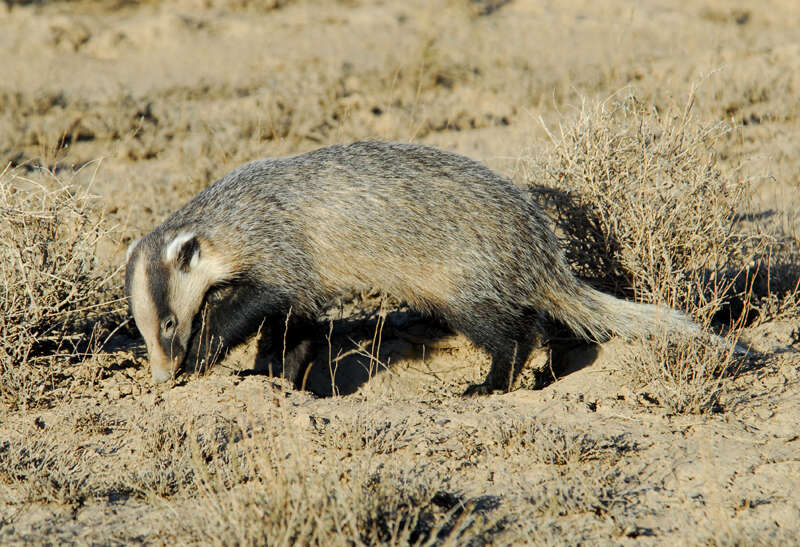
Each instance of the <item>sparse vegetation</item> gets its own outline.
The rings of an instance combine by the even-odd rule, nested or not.
[[[114,299],[120,309],[118,282],[113,280],[114,268],[98,261],[97,250],[103,239],[109,237],[109,230],[103,218],[93,210],[92,197],[84,188],[69,184],[53,173],[39,170],[29,177],[7,168],[0,176],[0,274],[2,285],[0,296],[3,312],[0,316],[0,400],[12,407],[43,404],[48,398],[46,393],[70,378],[69,366],[74,360],[84,358],[95,348],[102,344],[110,323],[102,321],[113,309]]]
[[[687,311],[706,326],[729,299],[736,278],[753,259],[754,244],[736,222],[737,212],[744,212],[752,195],[747,182],[729,180],[721,171],[714,156],[714,145],[730,129],[723,123],[700,124],[692,115],[693,94],[683,109],[669,107],[663,112],[632,97],[613,98],[596,105],[585,104],[574,122],[561,125],[561,131],[553,137],[553,155],[545,161],[532,157],[530,182],[545,186],[539,191],[551,203],[558,227],[562,230],[572,265],[581,275],[611,289],[643,301],[666,304]]]
[[[665,11],[655,4],[575,3],[531,7],[527,2],[454,0],[403,3],[299,0],[182,0],[175,4],[144,1],[0,2],[0,356],[0,543],[393,544],[443,545],[625,543],[639,537],[658,543],[783,544],[798,537],[797,397],[800,393],[800,198],[796,144],[800,139],[800,50],[791,0],[745,10],[714,0]],[[462,401],[463,387],[484,375],[488,361],[481,351],[379,294],[337,303],[328,316],[330,361],[316,364],[307,381],[319,398],[263,376],[235,374],[253,365],[254,343],[209,373],[183,378],[165,390],[150,385],[143,345],[130,324],[120,285],[126,245],[207,184],[244,161],[364,138],[419,141],[475,156],[529,188],[547,206],[577,272],[600,288],[624,297],[680,307],[706,328],[752,349],[745,361],[709,339],[668,336],[567,352],[568,371],[538,392],[526,378],[513,393]]]
[[[724,179],[713,157],[713,145],[728,129],[721,122],[705,127],[692,118],[693,95],[683,110],[672,108],[663,113],[631,96],[609,99],[597,105],[584,104],[575,121],[564,125],[553,139],[552,157],[530,159],[529,181],[541,184],[532,188],[552,210],[574,268],[583,276],[608,290],[651,303],[663,303],[684,310],[707,329],[720,309],[727,304],[738,276],[752,260],[752,245],[735,224],[736,212],[745,206],[750,195],[744,184],[734,184]],[[675,412],[716,409],[725,373],[731,371],[732,356],[699,339],[684,338],[673,332],[638,343],[623,359],[623,366],[638,383],[656,391],[650,399]]]
[[[574,122],[562,123],[558,132],[550,134],[553,152],[546,158],[532,157],[524,164],[532,189],[551,210],[574,269],[597,286],[642,301],[666,304],[685,311],[707,331],[722,317],[731,323],[722,325],[728,344],[668,333],[639,343],[623,358],[623,365],[639,384],[654,390],[651,400],[675,412],[701,412],[719,409],[718,402],[726,383],[724,377],[740,370],[742,357],[734,351],[741,327],[747,324],[750,316],[777,315],[796,308],[797,288],[786,284],[785,268],[775,268],[767,258],[787,239],[782,234],[757,232],[741,221],[753,203],[754,191],[749,180],[730,180],[718,165],[716,150],[720,140],[732,129],[725,122],[701,123],[692,112],[696,94],[694,88],[685,105],[660,108],[643,103],[634,96],[618,95],[594,105],[584,103]],[[784,275],[780,295],[761,289],[759,301],[753,301],[755,276]]]

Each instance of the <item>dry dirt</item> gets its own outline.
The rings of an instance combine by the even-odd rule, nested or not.
[[[623,367],[629,347],[621,341],[569,350],[555,382],[537,391],[527,376],[512,393],[462,400],[460,392],[487,372],[488,358],[462,338],[399,307],[386,316],[374,294],[331,311],[331,359],[313,367],[306,392],[293,391],[279,379],[239,373],[253,367],[253,348],[240,348],[208,375],[183,377],[171,387],[152,387],[143,346],[131,324],[122,325],[90,356],[71,362],[0,410],[0,542],[7,544],[213,543],[222,544],[488,543],[777,545],[800,542],[800,316],[784,311],[745,327],[739,343],[751,346],[751,358],[714,386],[714,406],[677,411],[652,385],[639,383]],[[0,5],[0,167],[33,185],[47,174],[89,191],[111,234],[96,246],[97,263],[112,272],[123,263],[128,242],[149,230],[203,187],[245,160],[304,152],[323,145],[368,138],[419,142],[470,155],[521,184],[530,184],[526,161],[549,154],[560,131],[587,104],[632,94],[654,112],[665,112],[693,96],[692,115],[704,122],[722,122],[729,130],[715,143],[714,154],[725,177],[753,184],[748,220],[759,230],[797,239],[800,232],[800,8],[795,0],[733,1],[452,0],[399,2],[348,0],[6,1]],[[122,277],[117,268],[110,284],[119,298]],[[549,367],[541,354],[531,366]]]

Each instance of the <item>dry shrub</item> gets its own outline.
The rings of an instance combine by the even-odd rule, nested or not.
[[[366,416],[358,414],[351,419],[341,419],[335,421],[323,429],[318,441],[326,448],[340,450],[363,450],[368,449],[377,454],[390,454],[409,445],[413,440],[413,434],[406,420],[398,422],[386,421],[380,422],[375,420],[373,416]]]
[[[258,13],[267,12],[285,7],[293,1],[291,0],[192,0],[185,3],[194,8],[201,7],[208,9],[222,9],[234,11],[252,11]]]
[[[114,272],[97,261],[96,250],[102,240],[111,237],[103,219],[93,208],[91,195],[84,189],[44,170],[35,172],[29,177],[8,169],[0,174],[0,300],[0,399],[12,408],[42,402],[42,394],[69,374],[63,370],[72,357],[84,356],[106,326],[100,319],[107,317],[118,290],[112,283]]]
[[[457,543],[465,538],[488,534],[497,524],[471,502],[444,491],[446,478],[411,461],[398,462],[388,466],[376,462],[376,453],[368,446],[349,450],[318,453],[309,449],[309,430],[297,427],[296,421],[284,416],[260,426],[242,424],[241,431],[247,432],[235,445],[228,447],[223,458],[208,459],[198,444],[194,446],[192,464],[201,510],[195,506],[185,510],[180,499],[170,507],[179,514],[180,536],[207,544],[220,545],[295,545],[409,544],[438,539]],[[357,437],[361,431],[356,424],[350,434]]]
[[[113,454],[115,447],[97,437],[93,439],[98,442],[87,442],[87,435],[77,435],[63,426],[75,420],[75,426],[85,433],[87,426],[100,426],[101,421],[109,422],[109,418],[99,414],[80,413],[76,416],[57,416],[38,417],[32,422],[17,422],[6,431],[7,439],[0,446],[0,502],[21,505],[33,503],[51,503],[79,505],[91,498],[101,496],[108,492],[111,485],[106,458]]]
[[[150,500],[197,494],[193,462],[196,452],[203,466],[216,466],[216,460],[229,461],[234,441],[239,439],[229,421],[215,415],[181,416],[165,410],[137,404],[134,417],[129,416],[131,409],[112,407],[108,409],[62,406],[54,413],[29,421],[17,422],[0,445],[0,502],[17,504],[40,503],[82,504],[88,501],[111,498],[122,499],[128,498]],[[246,476],[243,468],[239,476]]]
[[[3,485],[0,502],[19,504],[38,502],[66,504],[81,504],[86,499],[87,485],[91,480],[91,471],[87,461],[92,455],[92,450],[85,446],[77,447],[72,444],[34,434],[30,437],[18,438],[0,443],[0,481]],[[6,485],[13,485],[13,489]]]
[[[603,437],[573,426],[556,425],[532,419],[526,419],[498,425],[498,443],[501,449],[501,455],[508,458],[523,454],[527,462],[558,466],[575,465],[597,460],[612,461],[620,458],[622,454],[636,450],[636,445],[623,436]]]
[[[638,102],[635,97],[607,101],[594,106],[584,105],[573,123],[562,126],[559,135],[552,135],[552,154],[543,160],[527,160],[528,179],[540,185],[532,189],[551,210],[573,268],[582,277],[609,292],[647,302],[665,304],[686,311],[705,328],[724,315],[744,320],[751,305],[753,277],[779,237],[753,233],[740,222],[741,214],[747,212],[752,192],[747,181],[729,179],[715,162],[714,143],[728,131],[724,124],[702,124],[692,116],[692,96],[683,107],[664,110]],[[657,387],[656,399],[674,411],[701,412],[717,408],[722,376],[735,369],[736,358],[716,341],[694,340],[675,333],[657,335],[625,359],[640,382]],[[771,304],[783,311],[792,303],[784,298],[785,304]]]
[[[588,469],[570,468],[566,471],[554,473],[552,477],[536,485],[524,498],[527,503],[525,510],[530,512],[535,518],[564,516],[591,513],[607,517],[613,513],[615,508],[626,503],[626,498],[630,496],[630,492],[626,491],[618,471],[593,468]]]
[[[658,335],[648,340],[637,341],[624,352],[622,359],[629,374],[637,385],[642,386],[641,397],[648,404],[657,404],[670,412],[681,413],[701,413],[721,411],[720,398],[724,392],[726,378],[739,370],[740,360],[733,347],[695,337]]]
[[[542,187],[533,188],[553,211],[557,228],[563,232],[568,258],[578,274],[618,294],[633,295],[637,300],[668,305],[686,310],[701,322],[713,316],[723,305],[736,275],[753,259],[753,246],[747,234],[737,228],[736,215],[748,206],[749,188],[745,181],[730,182],[717,167],[712,146],[728,129],[720,123],[702,125],[691,116],[692,100],[683,108],[663,112],[632,97],[617,102],[607,101],[593,107],[584,104],[574,123],[562,126],[559,136],[553,135],[553,154],[543,161],[530,160],[531,180]]]

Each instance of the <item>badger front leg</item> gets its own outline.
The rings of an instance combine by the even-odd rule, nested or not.
[[[303,367],[310,359],[313,353],[313,336],[316,324],[311,320],[293,313],[291,303],[277,291],[265,286],[241,282],[213,288],[207,295],[193,327],[194,333],[185,363],[187,369],[203,371],[224,358],[229,350],[260,333],[256,370],[286,377],[297,385],[304,371]]]
[[[306,372],[316,354],[319,330],[316,322],[310,318],[287,315],[273,315],[266,321],[260,337],[256,371],[267,373],[272,376],[281,376],[291,381],[296,389],[304,388],[303,381]]]

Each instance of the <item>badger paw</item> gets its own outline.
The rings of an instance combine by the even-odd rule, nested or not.
[[[462,395],[462,397],[473,397],[492,394],[495,390],[489,384],[483,383],[481,384],[473,384],[468,387]]]

